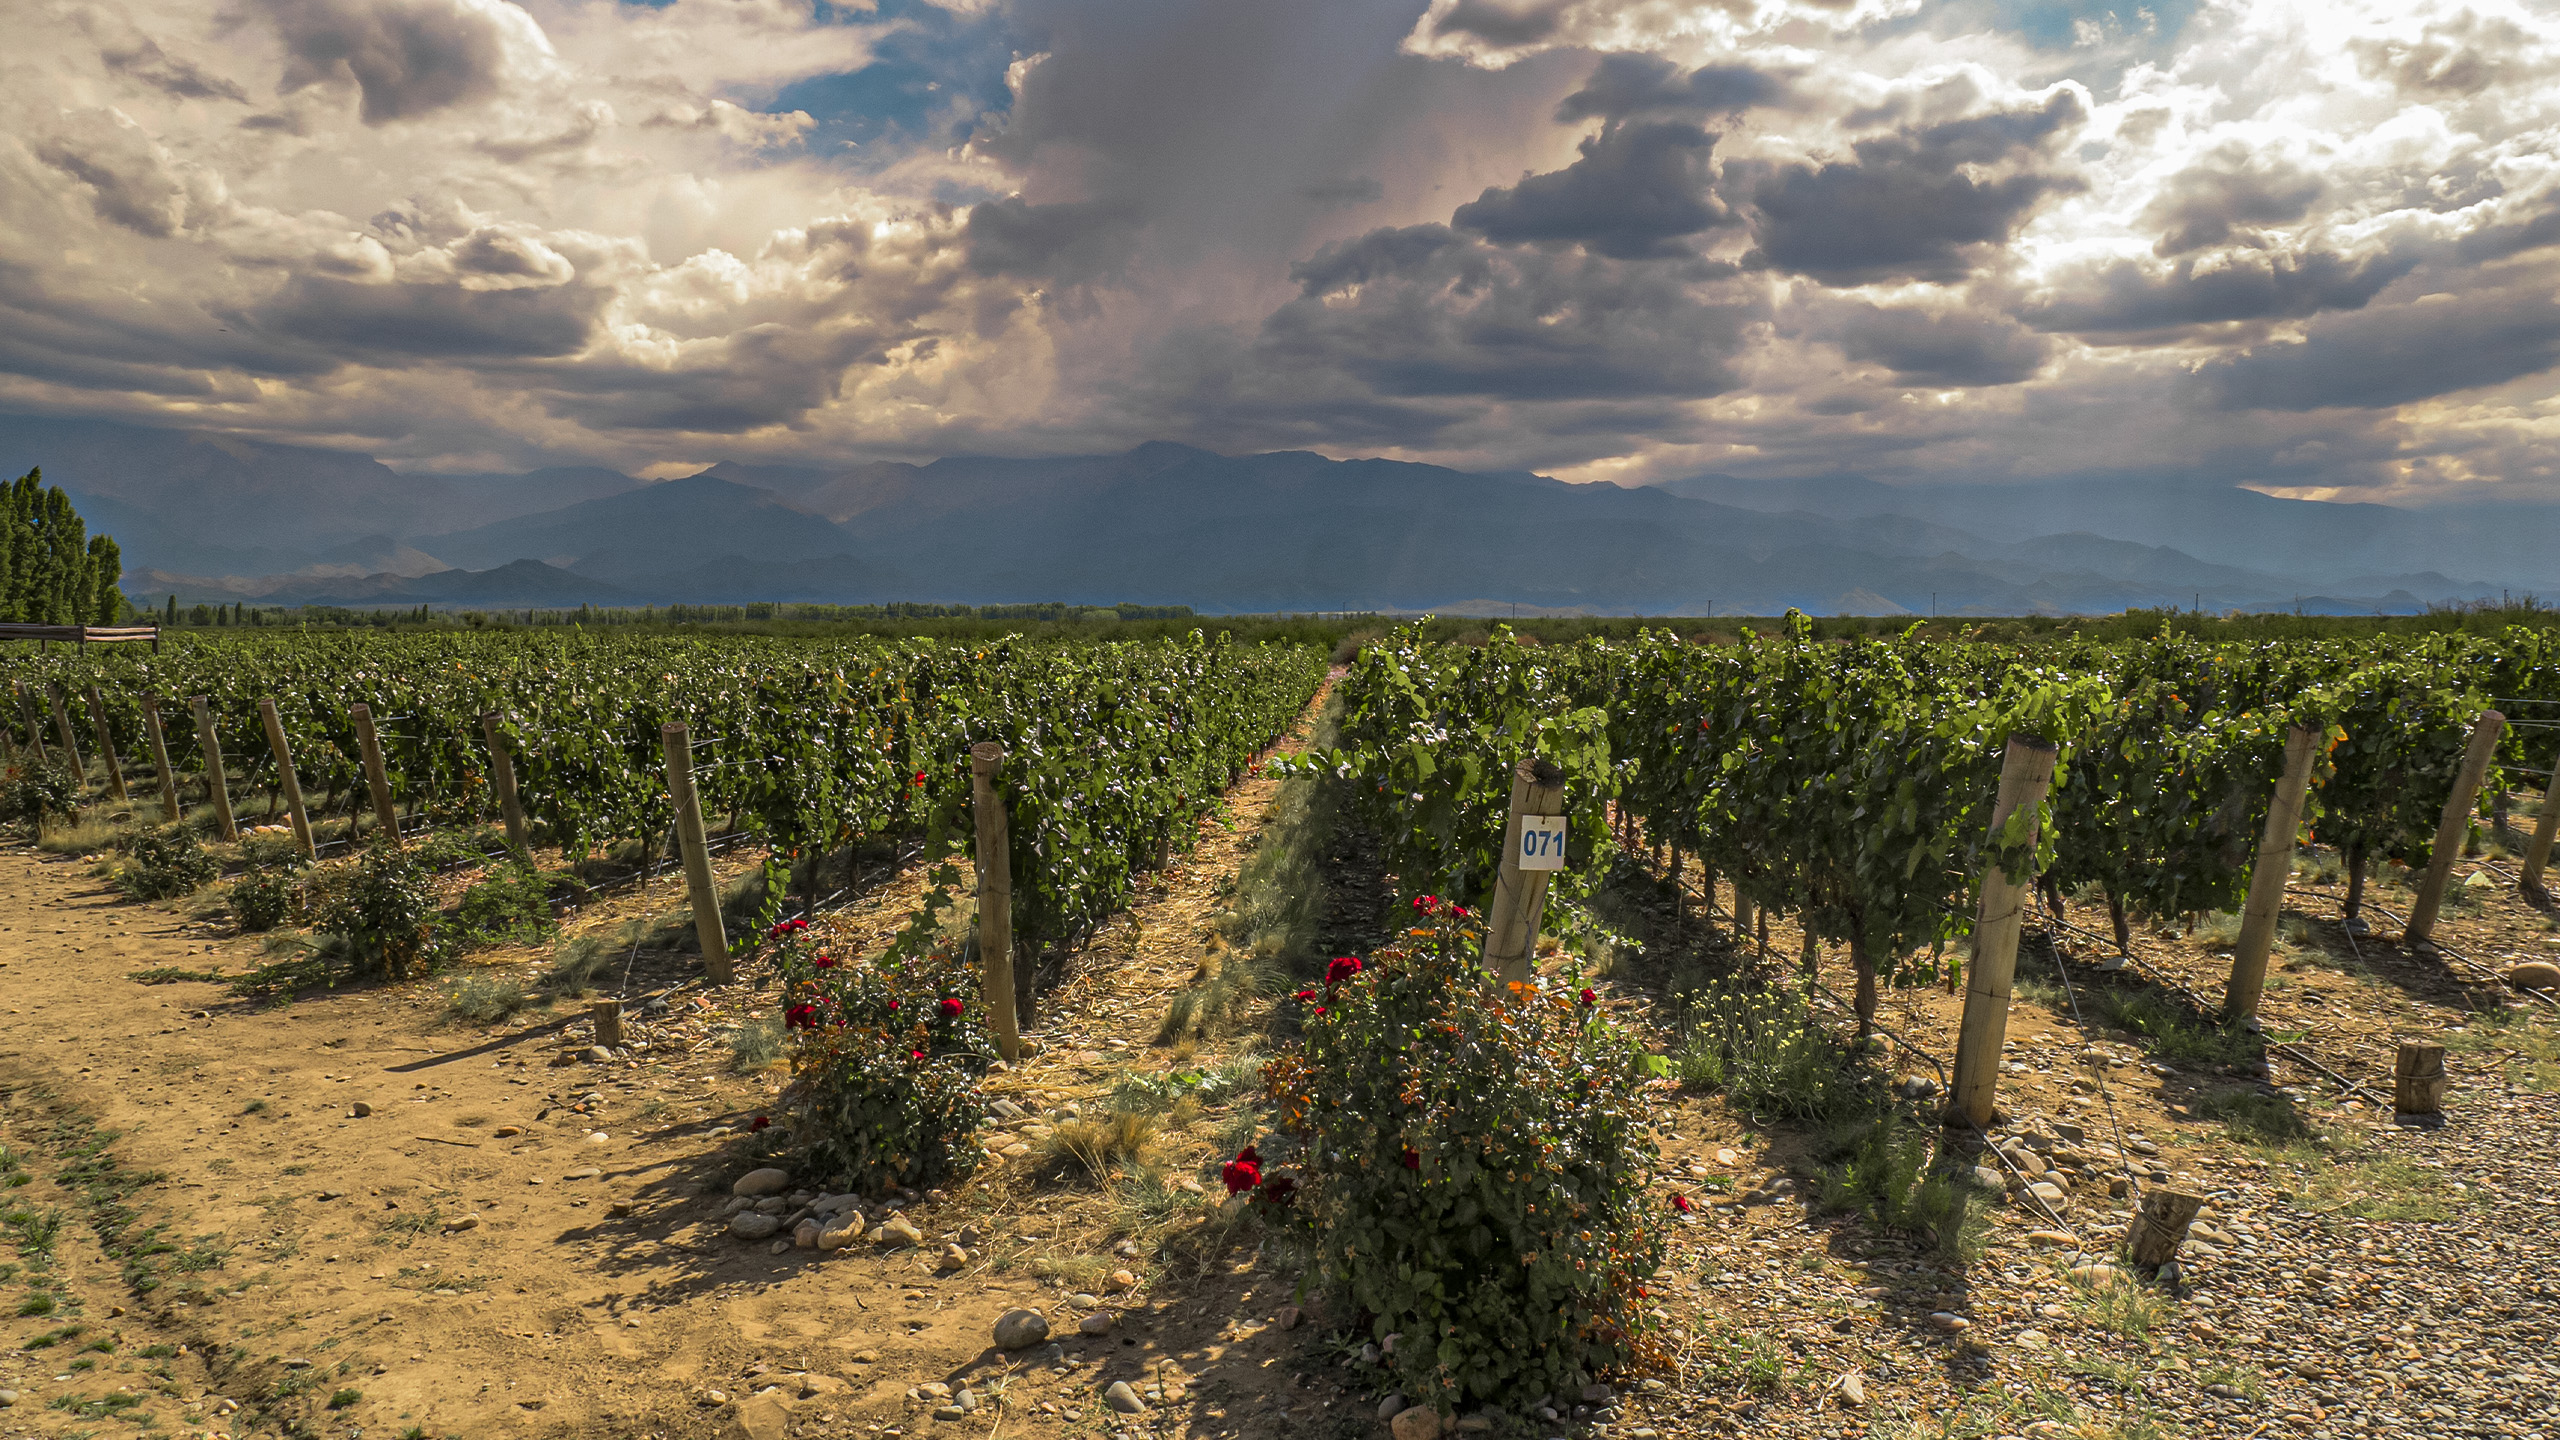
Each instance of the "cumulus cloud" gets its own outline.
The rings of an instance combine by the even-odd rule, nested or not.
[[[1628,480],[1698,470],[1983,478],[2132,465],[2418,500],[2454,484],[2559,491],[2560,18],[2520,0],[2236,0],[2076,37],[2003,28],[2003,8],[1876,0],[1443,0],[1399,10],[1354,0],[1204,1],[986,0],[884,11],[790,0],[256,0],[58,0],[13,28],[13,84],[0,88],[0,406],[156,418],[266,438],[344,442],[424,465],[594,460],[641,468],[714,454],[793,460],[1110,448],[1164,436],[1225,448],[1288,445]]]

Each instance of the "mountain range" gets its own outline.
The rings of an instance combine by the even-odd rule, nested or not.
[[[599,467],[558,467],[517,474],[403,474],[363,454],[93,421],[0,415],[0,471],[38,466],[125,548],[129,595],[270,603],[504,608],[755,601],[1183,603],[1204,611],[1338,610],[1570,613],[2093,613],[2150,605],[2359,613],[2560,587],[2560,505],[2406,508],[2293,500],[2179,477],[2104,477],[2017,484],[1893,486],[1849,475],[1774,482],[1708,474],[1637,488],[1294,451],[1235,456],[1161,442],[1110,455],[791,467],[726,463],[655,484]]]

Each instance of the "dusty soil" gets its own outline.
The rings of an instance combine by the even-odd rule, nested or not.
[[[823,1252],[734,1239],[723,1220],[733,1181],[768,1157],[775,1069],[738,1066],[730,1034],[773,1008],[768,975],[712,990],[677,956],[637,953],[602,987],[635,1000],[627,1052],[599,1062],[577,1006],[471,1027],[449,1018],[445,980],[244,1000],[216,982],[137,983],[138,970],[249,970],[259,943],[108,892],[83,863],[0,849],[0,1302],[0,1434],[433,1436],[1380,1435],[1375,1388],[1346,1358],[1356,1348],[1218,1203],[1215,1167],[1252,1123],[1248,1092],[1164,1105],[1138,1151],[1089,1176],[1059,1162],[1056,1134],[1136,1081],[1248,1075],[1274,1013],[1267,993],[1212,1035],[1160,1038],[1167,1007],[1221,964],[1216,919],[1278,787],[1260,774],[1240,785],[1189,852],[1065,962],[1031,1013],[1032,1054],[987,1087],[1018,1108],[987,1134],[988,1163],[951,1191],[890,1199],[924,1243]],[[2259,1050],[2198,1058],[2190,1030],[2116,1026],[2105,997],[2217,995],[2227,960],[2204,937],[2146,932],[2114,970],[2103,914],[2075,903],[2023,959],[2001,1139],[2037,1135],[2068,1195],[2057,1217],[2001,1203],[1979,1256],[1963,1263],[1816,1203],[1821,1137],[1758,1122],[1713,1096],[1660,1088],[1667,1189],[1698,1197],[1655,1292],[1679,1362],[1519,1433],[2042,1435],[2553,1433],[2551,1188],[2534,1164],[2560,1135],[2553,1028],[2468,969],[2343,930],[2314,856],[2299,876],[2267,1027],[2350,1081],[2388,1084],[2394,1036],[2451,1035],[2458,1048],[2451,1122],[2417,1131],[2303,1063]],[[1795,963],[1796,934],[1782,921],[1765,960],[1733,940],[1691,883],[1677,919],[1667,889],[1628,900],[1622,922],[1645,943],[1600,984],[1615,1012],[1665,1040],[1681,977]],[[2214,1198],[2177,1282],[2127,1296],[2072,1282],[2070,1268],[2107,1257],[2131,1204],[2108,1189],[2169,1180]],[[2442,937],[2483,964],[2560,956],[2553,920],[2496,881],[2467,888]],[[1365,949],[1386,896],[1372,847],[1346,833],[1327,846],[1326,948]],[[1951,1056],[1957,1001],[1925,989],[1889,991],[1886,1017],[1916,1078]],[[885,940],[920,883],[912,868],[878,875],[820,928],[846,950]],[[602,902],[574,924],[598,932],[676,902],[668,885]],[[1039,1310],[1057,1343],[1003,1352],[989,1342],[999,1314]],[[483,955],[487,975],[531,975],[542,953]],[[1135,1419],[1102,1403],[1115,1380],[1147,1393]],[[2240,1091],[2300,1124],[2232,1119]],[[2069,959],[2082,1017],[2060,988],[2054,955]],[[2401,907],[2406,891],[2385,876],[2374,900]]]

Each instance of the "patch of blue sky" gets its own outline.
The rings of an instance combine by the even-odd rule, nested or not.
[[[765,108],[806,111],[816,123],[806,140],[807,154],[859,165],[872,158],[863,151],[902,151],[916,145],[948,146],[965,140],[987,114],[1004,112],[1012,101],[1005,74],[1018,52],[998,12],[966,16],[915,0],[883,0],[875,11],[862,12],[859,20],[877,30],[872,63],[857,71],[806,78],[783,88]]]
[[[2199,0],[1938,0],[1884,29],[1908,27],[1936,33],[1989,30],[2015,35],[2036,50],[2050,54],[2097,52],[2127,59],[2160,58],[2170,53],[2199,6]]]

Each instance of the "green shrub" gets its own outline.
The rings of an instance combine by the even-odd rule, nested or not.
[[[396,979],[405,978],[423,957],[437,911],[429,868],[407,849],[381,846],[360,858],[349,881],[329,899],[316,919],[315,928],[344,941],[354,971]]]
[[[1312,1240],[1320,1273],[1370,1323],[1372,1338],[1403,1337],[1384,1364],[1405,1394],[1445,1412],[1489,1401],[1515,1406],[1545,1392],[1573,1394],[1590,1376],[1653,1354],[1638,1287],[1663,1260],[1665,1203],[1643,1189],[1655,1159],[1642,1092],[1647,1075],[1642,1047],[1588,1004],[1572,982],[1499,986],[1478,967],[1476,936],[1427,914],[1408,944],[1329,966],[1325,988],[1300,991],[1306,1038],[1265,1070],[1288,1129],[1302,1138],[1302,1198],[1298,1204],[1257,1155],[1241,1155],[1227,1169],[1228,1185],[1295,1212],[1295,1229]]]
[[[298,887],[295,874],[289,869],[257,869],[233,882],[228,893],[228,904],[241,929],[252,933],[269,931],[285,923],[294,911]]]
[[[0,770],[0,820],[23,822],[31,835],[40,829],[45,815],[72,816],[83,791],[81,780],[64,765],[50,760],[41,764],[30,760]]]
[[[139,832],[126,843],[127,860],[114,880],[119,891],[136,900],[160,900],[190,895],[218,876],[220,863],[206,851],[192,831],[176,826]]]
[[[558,929],[551,910],[550,883],[530,867],[515,862],[495,866],[486,877],[468,888],[459,901],[451,923],[440,930],[440,939],[448,952],[501,944],[532,944],[546,939]]]
[[[1673,1061],[1675,1074],[1686,1084],[1723,1093],[1730,1105],[1754,1118],[1812,1124],[1830,1122],[1855,1112],[1869,1102],[1868,1077],[1842,1043],[1815,1021],[1803,993],[1785,985],[1762,987],[1743,982],[1727,982],[1686,998],[1688,1033]]]
[[[977,982],[953,947],[904,956],[894,949],[875,964],[840,963],[817,949],[801,921],[776,925],[768,934],[783,984],[783,1022],[789,1037],[792,1078],[782,1097],[794,1144],[808,1154],[807,1172],[834,1188],[875,1192],[890,1186],[922,1187],[970,1171],[981,1154],[975,1138],[985,1123],[985,1101],[977,1082],[993,1049],[976,1016]]]

